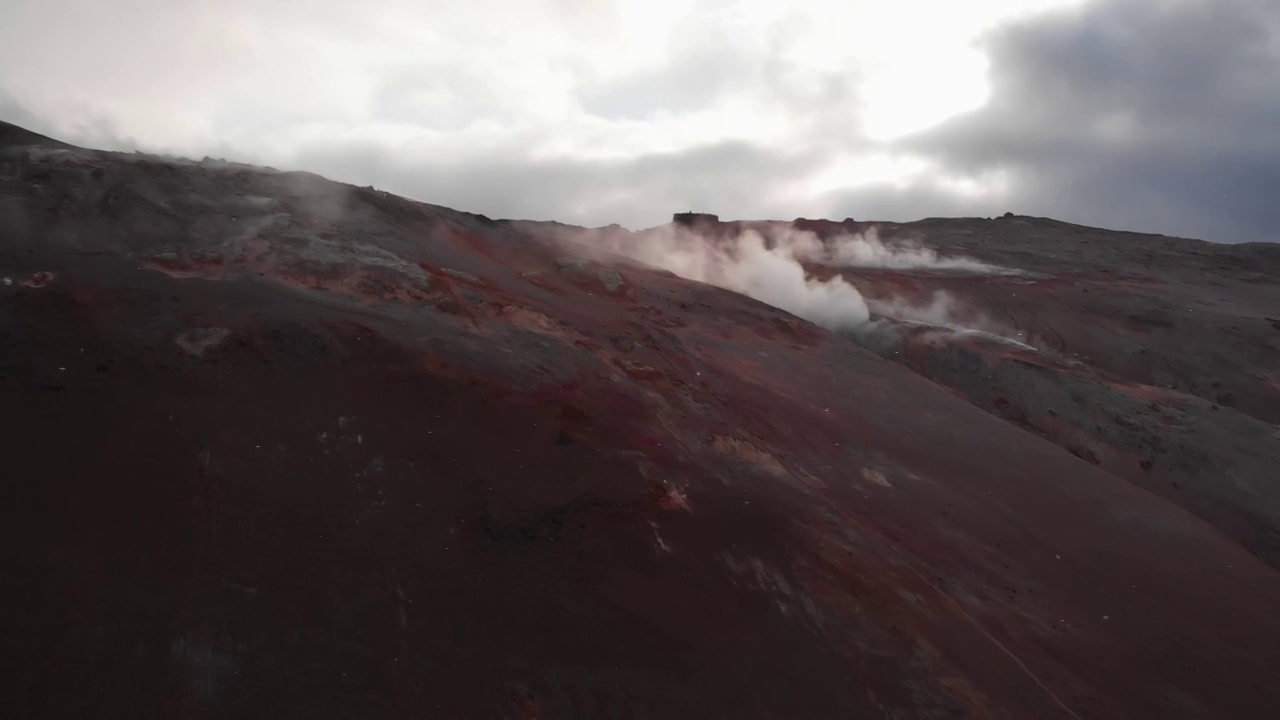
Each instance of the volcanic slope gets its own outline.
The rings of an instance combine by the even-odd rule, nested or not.
[[[809,248],[804,270],[819,281],[839,277],[859,289],[872,314],[871,322],[841,331],[852,340],[939,383],[978,406],[1050,441],[1117,476],[1196,513],[1275,567],[1280,563],[1280,350],[1280,244],[1216,245],[1196,240],[1114,232],[1030,217],[932,219],[913,223],[872,223],[848,221],[720,222],[716,217],[678,215],[674,224],[635,233],[612,227],[591,230],[556,224],[514,221],[512,226],[581,243],[607,245],[641,257],[665,259],[652,248],[729,248],[695,266],[742,262],[744,237],[762,237],[772,249]]]
[[[1280,575],[1194,514],[966,401],[857,344],[751,299],[614,258],[588,260],[519,227],[301,173],[76,149],[0,127],[0,393],[8,611],[4,615],[4,694],[10,717],[71,717],[826,718],[830,717],[973,718],[1271,717],[1280,700]]]

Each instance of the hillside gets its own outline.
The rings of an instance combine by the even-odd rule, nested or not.
[[[4,402],[4,565],[11,570],[4,675],[13,717],[940,718],[1269,717],[1280,702],[1280,591],[1275,498],[1278,302],[1273,248],[1132,236],[1024,217],[875,225],[885,243],[908,237],[971,262],[893,268],[804,261],[817,278],[846,277],[868,305],[862,322],[821,326],[753,298],[638,261],[645,233],[492,220],[302,173],[72,148],[10,127],[0,132],[0,389]],[[806,231],[835,247],[870,223],[759,223],[754,232]],[[932,325],[918,308],[939,289],[957,302]],[[748,226],[714,221],[705,242],[734,242]]]

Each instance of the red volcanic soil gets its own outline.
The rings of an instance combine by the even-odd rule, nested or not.
[[[622,262],[583,261],[514,226],[304,174],[63,148],[5,131],[0,164],[0,291],[0,332],[6,592],[4,694],[12,717],[939,718],[1271,717],[1280,700],[1280,574],[1212,524],[855,343],[744,297]]]

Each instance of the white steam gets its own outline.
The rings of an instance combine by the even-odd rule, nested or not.
[[[766,235],[751,229],[729,237],[709,237],[682,226],[666,226],[631,235],[605,235],[593,241],[593,245],[692,279],[739,292],[834,330],[854,329],[868,322],[870,315],[868,304],[856,287],[839,275],[823,280],[810,275],[804,264],[845,267],[1001,273],[1010,271],[966,257],[948,257],[914,242],[889,244],[881,241],[873,229],[865,234],[842,235],[825,241],[810,231],[769,228]],[[918,308],[902,303],[891,304],[903,313],[876,312],[909,320],[921,316],[941,315],[953,309],[950,299],[934,308]],[[959,327],[951,314],[948,320],[931,323],[946,327]]]
[[[944,256],[914,240],[900,241],[890,244],[881,241],[874,227],[862,234],[840,236],[825,243],[812,236],[812,240],[803,242],[807,255],[802,255],[801,259],[833,266],[906,270],[927,270],[995,274],[1010,273],[1010,270],[962,256]]]
[[[891,321],[875,320],[862,327],[862,331],[893,331],[892,325],[921,326],[943,330],[956,335],[980,337],[1028,350],[1040,351],[1025,331],[1012,328],[994,320],[984,312],[962,305],[947,291],[935,291],[927,304],[912,302],[896,297],[885,300],[874,300],[869,303],[870,308],[875,314]]]
[[[744,294],[832,329],[851,329],[868,321],[869,311],[863,297],[854,286],[838,276],[825,280],[810,277],[801,263],[820,241],[809,233],[797,233],[795,238],[769,242],[758,232],[750,230],[728,239],[709,239],[682,227],[669,227],[652,230],[620,241],[607,241],[608,249],[648,264],[668,270],[682,277],[703,282]]]

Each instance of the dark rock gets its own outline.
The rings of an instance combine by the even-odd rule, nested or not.
[[[717,225],[720,221],[718,216],[714,214],[690,212],[674,213],[672,222],[677,225],[688,227],[698,227],[708,225]]]

